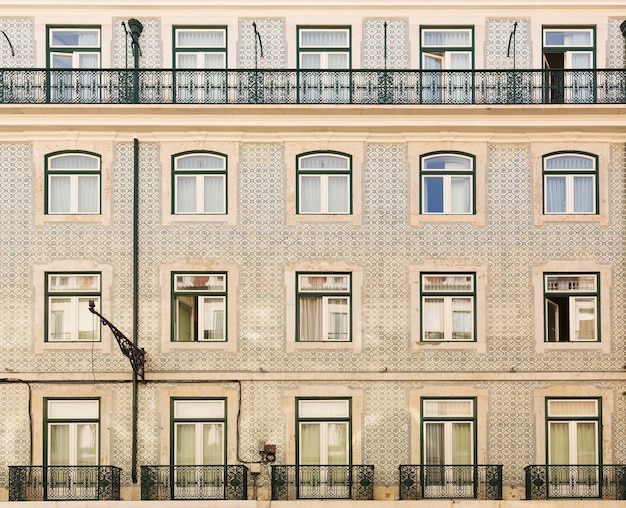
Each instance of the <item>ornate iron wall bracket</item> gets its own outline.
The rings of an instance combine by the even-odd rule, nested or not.
[[[118,329],[98,312],[95,309],[95,304],[93,300],[89,300],[89,311],[100,318],[102,324],[108,326],[111,330],[114,336],[117,341],[121,351],[129,360],[132,368],[136,375],[145,381],[144,373],[145,361],[145,350],[138,347],[131,341]]]

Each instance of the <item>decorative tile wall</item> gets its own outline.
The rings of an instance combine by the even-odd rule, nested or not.
[[[617,19],[608,19],[608,26],[607,57],[607,68],[622,68],[626,67],[625,40],[620,27],[621,23],[625,20],[622,17]]]
[[[362,69],[409,69],[410,44],[408,34],[408,21],[403,19],[394,19],[390,20],[380,19],[364,19],[363,24],[363,38]]]
[[[142,18],[138,20],[143,24],[143,30],[140,36],[139,41],[140,50],[139,65],[140,68],[157,69],[162,67],[171,68],[171,63],[162,63],[161,19],[155,18]],[[134,64],[134,60],[132,46],[132,36],[125,34],[127,30],[130,31],[128,25],[128,18],[113,18],[113,32],[112,55],[111,68],[133,68]],[[125,29],[122,23],[126,25]]]
[[[541,62],[531,62],[530,19],[507,19],[487,18],[486,23],[485,66],[486,69],[534,69],[543,67]],[[509,51],[509,42],[516,21],[517,25],[515,36],[515,51],[513,51],[513,42]],[[477,43],[476,50],[480,47]]]
[[[35,67],[35,57],[34,26],[32,18],[0,18],[0,68],[26,68]]]
[[[256,18],[254,19],[239,19],[239,36],[238,59],[237,67],[243,69],[278,69],[287,67],[285,24],[285,19],[276,19]],[[253,23],[256,23],[257,31],[260,37],[260,41],[255,33]],[[292,41],[291,51],[296,51],[295,41]],[[263,56],[261,56],[261,47],[262,45]]]

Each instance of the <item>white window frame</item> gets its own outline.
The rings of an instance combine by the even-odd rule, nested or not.
[[[53,215],[97,215],[101,214],[102,173],[101,160],[99,156],[95,154],[82,152],[78,152],[72,153],[69,152],[60,154],[51,154],[46,157],[46,175],[47,199],[46,214]],[[97,191],[95,207],[95,211],[83,211],[79,210],[79,178],[91,177],[96,179],[97,183]],[[69,210],[65,211],[52,211],[53,196],[52,195],[52,181],[56,178],[69,178],[70,182],[70,196]],[[83,157],[86,159],[94,159],[97,163],[97,169],[87,167],[77,168],[53,168],[51,167],[55,161],[72,157]]]
[[[172,342],[228,342],[228,337],[228,309],[227,305],[228,287],[228,278],[226,272],[174,272],[172,276]],[[211,332],[219,332],[220,330],[204,329],[204,300],[218,300],[222,302],[222,323],[221,338],[211,338]],[[178,279],[186,277],[194,277],[222,279],[221,287],[217,289],[181,289],[178,285]],[[189,325],[191,335],[190,340],[181,340],[179,336],[181,316],[181,306],[186,303],[181,299],[190,297],[192,301],[189,307],[191,312]],[[195,325],[197,321],[197,329]]]
[[[100,302],[102,291],[102,273],[84,273],[46,272],[46,284],[47,328],[46,341],[50,343],[65,342],[101,342],[101,324],[99,319],[94,315],[83,314],[90,311],[84,309],[86,301],[93,300],[96,310],[100,311]],[[55,315],[54,300],[69,300],[69,315],[67,319],[69,330],[62,333],[68,334],[68,339],[60,339],[54,338],[54,331]],[[51,282],[59,277],[76,277],[95,278],[98,286],[86,289],[55,289]],[[82,317],[90,317],[93,323],[92,338],[81,338],[80,322]],[[81,307],[84,311],[81,317]]]
[[[475,198],[475,159],[468,154],[452,152],[439,152],[422,155],[420,163],[420,179],[421,197],[420,202],[421,214],[429,216],[436,215],[474,215],[476,207]],[[469,181],[470,196],[469,203],[469,211],[465,212],[452,211],[452,178],[463,178]],[[443,184],[443,212],[432,212],[426,210],[426,178],[438,178],[442,180]],[[453,168],[431,169],[426,168],[428,161],[445,157],[455,158],[469,162],[469,169],[457,169]]]

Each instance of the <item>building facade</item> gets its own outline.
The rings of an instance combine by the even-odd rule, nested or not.
[[[190,506],[327,506],[339,499],[439,506],[446,500],[507,507],[524,498],[530,507],[578,501],[583,506],[626,506],[625,298],[626,116],[625,6],[617,1],[459,1],[393,0],[382,6],[361,0],[234,0],[225,5],[199,0],[148,0],[75,2],[71,0],[0,1],[0,371],[0,502],[99,500],[152,504],[186,500]]]

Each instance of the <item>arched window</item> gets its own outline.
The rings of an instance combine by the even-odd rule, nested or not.
[[[420,175],[421,189],[421,214],[475,214],[475,176],[474,159],[471,155],[456,153],[437,153],[422,156],[421,161]]]
[[[101,214],[100,204],[101,198],[101,161],[99,155],[87,152],[79,152],[69,153],[65,152],[61,154],[50,154],[46,156],[46,204],[45,208],[47,214]]]
[[[597,156],[580,152],[573,153],[557,153],[545,155],[543,159],[543,192],[544,214],[597,214]]]
[[[352,180],[351,175],[351,158],[348,154],[332,153],[316,153],[301,154],[297,159],[297,192],[298,200],[297,209],[299,214],[352,214],[351,193]]]
[[[225,214],[227,209],[227,159],[225,155],[211,152],[190,152],[173,156],[173,175],[172,179],[173,185],[173,214]]]

